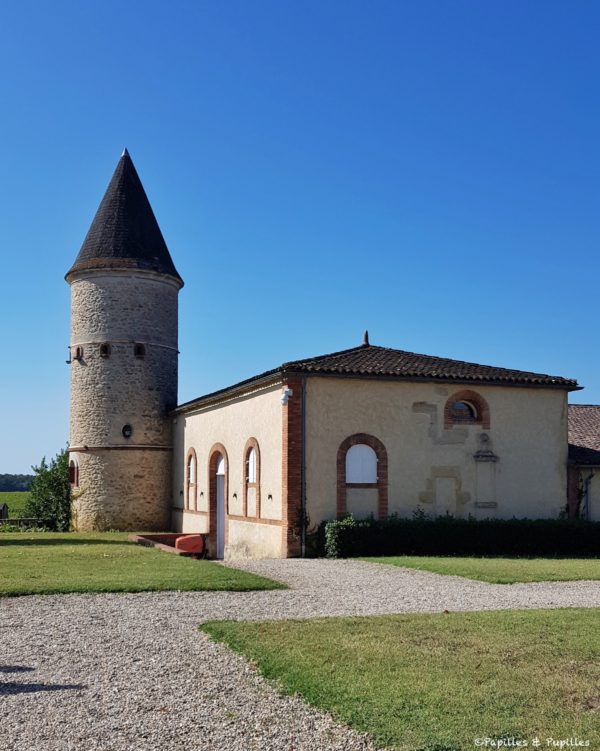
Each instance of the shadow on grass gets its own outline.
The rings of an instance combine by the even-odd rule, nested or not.
[[[74,545],[126,545],[130,546],[135,544],[125,539],[121,540],[114,540],[102,538],[91,538],[87,539],[73,538],[69,538],[66,533],[61,538],[43,538],[37,539],[29,537],[26,539],[14,539],[4,540],[0,532],[0,548],[6,546],[56,546],[65,545],[69,546]]]
[[[547,555],[518,555],[508,554],[486,555],[472,555],[460,553],[439,555],[434,553],[419,554],[411,553],[400,553],[364,556],[349,556],[347,560],[359,560],[368,561],[372,559],[395,558],[425,558],[442,560],[468,559],[473,561],[484,560],[507,560],[524,561],[545,560],[550,561],[573,560],[599,560],[600,556],[586,555],[578,555],[576,550],[569,554]]]

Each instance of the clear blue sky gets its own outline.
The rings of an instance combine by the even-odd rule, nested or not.
[[[600,349],[598,345],[600,135],[600,5],[594,2],[369,0],[115,2],[5,0],[0,7],[0,234],[2,246],[2,418],[0,472],[20,472],[64,446],[68,437],[68,389],[69,289],[62,278],[77,253],[124,145],[129,148],[185,285],[180,297],[180,402],[290,360],[358,345],[366,327],[374,344],[577,378],[587,389],[572,395],[572,401],[600,403]]]

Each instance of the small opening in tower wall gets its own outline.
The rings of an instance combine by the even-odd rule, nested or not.
[[[75,461],[71,458],[69,465],[69,481],[71,486],[75,488],[79,486],[79,470],[78,466]]]
[[[134,356],[137,358],[142,359],[145,357],[146,353],[146,349],[144,344],[137,343],[135,344],[134,345]]]
[[[123,437],[127,439],[131,437],[133,433],[133,429],[131,425],[129,424],[125,424],[122,429],[122,433]]]
[[[106,343],[102,343],[100,346],[100,356],[104,358],[106,358],[110,357],[111,351],[111,349],[110,344]]]
[[[82,360],[83,358],[84,353],[83,351],[83,347],[79,346],[78,345],[75,349],[74,359],[77,360]]]

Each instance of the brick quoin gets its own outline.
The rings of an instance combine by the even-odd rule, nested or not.
[[[375,452],[377,457],[377,472],[378,480],[376,484],[364,484],[363,487],[378,488],[378,519],[385,519],[388,515],[388,464],[387,451],[383,443],[377,438],[369,434],[359,433],[346,438],[339,447],[337,455],[337,516],[339,520],[347,514],[346,454],[352,446],[363,444],[370,446]]]
[[[282,386],[283,390],[290,389],[294,392],[289,398],[287,404],[282,406],[282,513],[283,530],[282,551],[285,557],[297,557],[301,555],[302,499],[302,396],[303,382],[300,377],[289,377]]]
[[[449,429],[456,425],[461,426],[472,424],[480,425],[484,429],[490,429],[490,411],[487,401],[479,394],[471,390],[461,390],[451,395],[446,402],[444,410],[444,428]],[[452,405],[456,402],[466,401],[473,405],[478,418],[472,423],[458,423],[453,421],[452,416]]]

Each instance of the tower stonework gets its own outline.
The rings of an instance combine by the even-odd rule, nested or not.
[[[172,423],[169,412],[177,406],[178,356],[178,293],[184,282],[177,272],[129,154],[124,151],[75,262],[65,277],[71,288],[71,322],[70,359],[71,377],[70,457],[73,492],[73,524],[76,530],[167,530],[170,525],[172,462]]]

